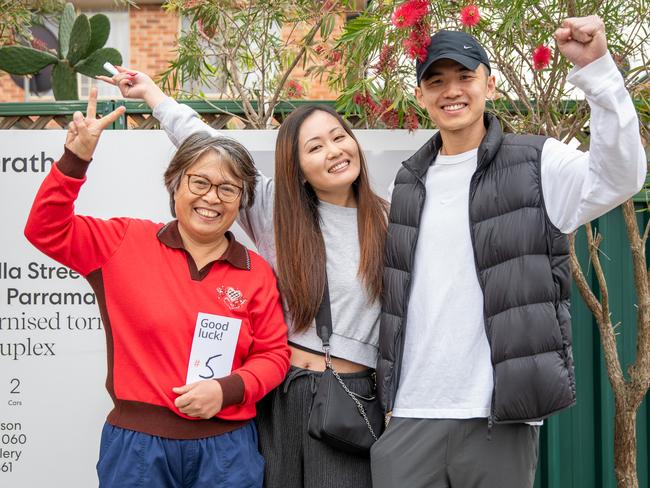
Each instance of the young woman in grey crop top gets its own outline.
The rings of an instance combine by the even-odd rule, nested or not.
[[[259,174],[255,201],[251,208],[240,210],[239,223],[256,245],[260,253],[276,271],[289,330],[289,341],[292,348],[291,369],[284,383],[258,404],[258,426],[261,451],[266,460],[265,483],[266,488],[322,488],[371,487],[369,459],[342,453],[308,436],[307,425],[313,393],[325,365],[314,323],[326,277],[329,284],[333,331],[330,342],[335,370],[340,372],[351,389],[362,395],[372,394],[377,353],[383,256],[388,204],[370,190],[366,163],[355,136],[340,116],[328,107],[311,105],[298,108],[285,119],[278,133],[275,156],[275,180]],[[193,110],[165,96],[149,77],[141,73],[130,75],[121,70],[114,78],[102,78],[119,86],[124,97],[144,99],[174,144],[178,145],[194,132],[218,132],[204,123]]]

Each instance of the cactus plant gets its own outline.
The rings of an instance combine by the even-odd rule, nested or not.
[[[89,19],[85,14],[76,15],[74,7],[71,3],[67,3],[59,21],[59,45],[56,52],[43,51],[20,45],[0,46],[0,70],[11,74],[22,75],[35,74],[48,65],[55,64],[52,74],[52,88],[56,100],[78,100],[77,73],[92,77],[100,75],[111,76],[102,66],[107,61],[115,65],[122,65],[122,57],[116,49],[104,47],[110,32],[110,21],[104,14],[96,14]]]
[[[54,67],[52,74],[52,88],[56,100],[74,100],[78,98],[78,87],[76,74],[69,64],[63,63],[57,63]]]
[[[67,58],[71,65],[73,65],[80,61],[85,54],[90,42],[91,32],[90,22],[86,16],[82,14],[76,18],[70,36],[70,43]]]
[[[76,16],[74,6],[70,3],[66,3],[59,24],[59,44],[58,53],[61,58],[65,58],[68,52],[70,37],[72,29]]]

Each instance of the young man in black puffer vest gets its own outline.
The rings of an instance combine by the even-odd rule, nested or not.
[[[432,37],[425,62],[418,62],[416,96],[440,131],[398,171],[392,196],[385,273],[385,291],[380,337],[380,358],[377,371],[381,399],[391,419],[371,453],[374,488],[524,488],[533,486],[537,461],[539,426],[544,418],[575,404],[575,378],[572,355],[569,304],[570,278],[567,234],[625,201],[641,189],[645,178],[646,160],[640,138],[635,108],[607,48],[603,22],[596,16],[567,19],[555,33],[558,50],[575,65],[568,80],[584,92],[591,109],[589,153],[584,153],[549,137],[503,134],[497,119],[485,113],[485,103],[495,95],[495,82],[485,50],[470,34],[442,30]]]

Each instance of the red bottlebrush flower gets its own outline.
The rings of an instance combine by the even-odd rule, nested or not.
[[[461,9],[460,14],[460,21],[463,26],[468,27],[472,27],[477,25],[480,21],[480,13],[478,7],[475,5],[469,5]]]
[[[396,110],[392,109],[382,114],[381,119],[387,128],[392,129],[397,129],[399,125],[399,116]]]
[[[376,73],[388,72],[389,73],[393,71],[396,67],[397,63],[394,54],[395,50],[395,46],[391,44],[392,45],[385,45],[382,49],[380,53],[379,59],[377,63],[374,67]]]
[[[412,59],[418,59],[423,62],[426,58],[428,48],[430,43],[429,28],[428,24],[418,24],[417,28],[411,31],[408,38],[403,41],[403,46],[407,55]]]
[[[375,119],[380,116],[381,112],[380,106],[375,102],[370,94],[366,94],[358,92],[353,95],[352,101],[357,105],[363,109],[363,111],[367,116],[369,120]]]
[[[31,46],[35,49],[42,51],[48,51],[49,49],[46,43],[41,39],[34,37],[31,41]]]
[[[391,17],[391,21],[394,26],[398,28],[406,28],[414,25],[421,21],[424,16],[429,12],[429,4],[427,0],[408,0],[396,8]]]
[[[550,62],[552,54],[552,52],[550,48],[542,44],[536,47],[533,53],[533,65],[535,70],[540,70],[546,68]]]
[[[331,66],[337,63],[341,60],[342,55],[340,51],[336,50],[332,50],[327,56],[327,66]]]
[[[398,112],[394,108],[390,108],[393,103],[389,100],[383,99],[379,107],[380,119],[388,129],[396,129],[399,124],[399,116]]]
[[[381,110],[380,106],[374,101],[370,95],[367,95],[366,98],[365,102],[364,107],[367,113],[368,113],[373,117],[377,117],[379,114]]]
[[[410,132],[414,131],[419,128],[419,121],[416,110],[411,106],[405,116],[404,123],[405,128]]]
[[[365,104],[366,100],[366,96],[363,94],[359,92],[358,92],[353,95],[352,99],[353,103],[359,106],[363,106]]]
[[[300,98],[303,96],[304,92],[303,86],[299,82],[295,80],[289,80],[286,85],[286,94],[288,98]]]
[[[379,116],[381,112],[380,107],[373,99],[371,95],[358,92],[353,95],[352,102],[364,109],[370,116],[375,117]]]
[[[314,47],[314,51],[317,55],[321,55],[324,51],[325,50],[325,46],[322,44],[320,44]]]

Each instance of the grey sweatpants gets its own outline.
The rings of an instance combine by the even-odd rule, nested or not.
[[[335,449],[308,436],[308,421],[312,401],[321,373],[303,369],[291,367],[285,382],[265,397],[258,405],[257,426],[261,452],[265,460],[265,488],[371,488],[370,462],[369,458],[352,455]],[[374,381],[367,372],[340,375],[351,390],[364,396],[369,396],[373,393]]]
[[[373,488],[533,488],[538,455],[539,427],[525,424],[500,424],[494,426],[488,441],[487,419],[469,419],[463,420],[392,418],[386,430],[371,449],[372,474]]]

